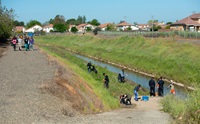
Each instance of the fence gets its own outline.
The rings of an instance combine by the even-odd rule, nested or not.
[[[146,32],[142,31],[130,32],[114,31],[101,31],[97,33],[101,35],[120,36],[137,36],[152,37],[172,37],[177,36],[181,38],[185,38],[188,39],[186,38],[193,39],[200,39],[200,32],[194,32],[182,31],[178,31],[162,32]]]

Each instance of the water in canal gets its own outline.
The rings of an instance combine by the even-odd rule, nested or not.
[[[149,89],[149,85],[148,84],[150,83],[148,83],[151,77],[148,77],[131,71],[125,70],[125,72],[128,76],[125,77],[125,78],[134,82],[141,85],[143,87],[147,89]],[[109,64],[98,61],[91,58],[90,58],[76,54],[74,55],[79,58],[88,62],[91,61],[92,63],[92,64],[100,66],[104,68],[107,68],[108,70],[117,74],[116,77],[117,79],[117,76],[121,70],[121,68],[119,67],[114,66]],[[182,98],[186,98],[186,90],[184,88],[177,86],[175,86],[176,96],[178,96]],[[170,83],[165,82],[164,89],[164,95],[169,94],[170,90],[171,89],[167,88],[169,84]],[[156,91],[157,93],[157,89],[156,87]]]

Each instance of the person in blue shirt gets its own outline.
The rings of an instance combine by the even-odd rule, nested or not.
[[[138,85],[134,88],[134,100],[137,101],[138,101],[138,92],[141,88],[141,85],[140,84]]]

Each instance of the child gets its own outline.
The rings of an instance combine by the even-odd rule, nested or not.
[[[167,87],[170,88],[170,93],[174,94],[175,95],[174,83],[172,79],[170,82],[171,82],[169,86]]]

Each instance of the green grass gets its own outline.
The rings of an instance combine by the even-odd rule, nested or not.
[[[133,92],[132,91],[134,87],[137,84],[129,83],[118,83],[117,78],[117,74],[109,72],[106,68],[104,68],[97,66],[96,67],[100,73],[98,74],[92,73],[88,73],[86,65],[88,64],[84,61],[76,57],[71,53],[70,52],[58,47],[44,46],[39,46],[48,53],[54,56],[59,60],[63,62],[68,66],[76,73],[78,74],[78,75],[81,79],[82,80],[88,83],[92,88],[95,94],[101,99],[104,106],[104,109],[107,110],[118,108],[120,107],[119,104],[119,97],[121,94],[128,93],[132,95],[133,95]],[[109,85],[110,86],[109,89],[105,89],[103,86],[103,82],[102,81],[103,78],[102,73],[104,72],[108,75],[109,75],[110,82]],[[98,111],[99,110],[95,110],[94,105],[93,106],[91,102],[90,105],[94,111]],[[85,89],[86,91],[85,87],[80,87],[80,91],[81,89],[84,93]],[[142,94],[146,94],[146,92],[141,92]],[[84,111],[88,111],[86,107]]]
[[[122,64],[128,67],[138,69],[156,75],[157,77],[162,76],[165,78],[172,79],[178,82],[183,83],[187,85],[192,85],[198,83],[200,79],[200,60],[199,62],[200,56],[199,52],[200,50],[200,46],[188,43],[179,43],[172,40],[162,39],[156,38],[158,39],[146,39],[142,37],[133,37],[125,36],[112,39],[103,39],[91,36],[83,35],[85,36],[75,35],[70,36],[44,36],[36,37],[36,43],[41,45],[46,44],[63,47],[64,48],[69,48],[77,51],[83,54],[94,56],[120,64]]]

